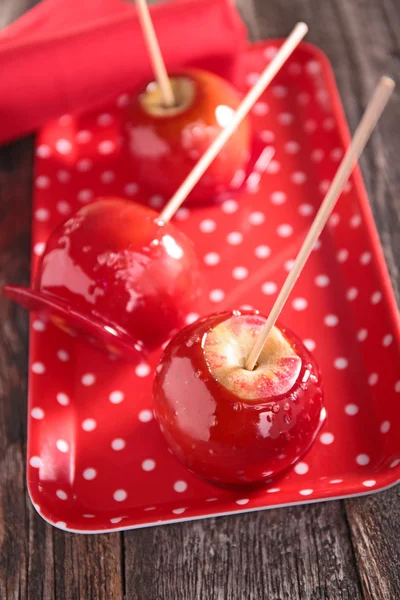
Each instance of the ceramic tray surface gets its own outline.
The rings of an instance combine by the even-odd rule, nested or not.
[[[28,452],[28,486],[33,503],[44,519],[65,530],[91,532],[130,528],[372,492],[394,484],[400,477],[400,406],[399,331],[394,299],[359,171],[354,172],[283,313],[282,321],[295,331],[315,355],[322,369],[326,390],[327,423],[308,455],[284,478],[257,492],[237,493],[216,488],[192,475],[168,452],[152,413],[152,380],[159,353],[138,366],[112,359],[33,314],[31,322]],[[348,143],[348,133],[331,70],[326,58],[311,45],[302,44],[251,112],[257,136],[275,156],[247,178],[245,191],[219,205],[200,208],[181,207],[174,220],[194,241],[209,288],[206,313],[249,305],[268,313]],[[121,110],[129,101],[129,90],[101,111],[77,117],[66,115],[46,126],[37,139],[33,236],[33,271],[52,228],[74,211],[100,195],[121,195],[160,208],[166,199],[160,196],[146,197],[137,186],[121,146]],[[246,75],[242,91],[249,88],[280,45],[277,40],[249,47],[243,58]]]

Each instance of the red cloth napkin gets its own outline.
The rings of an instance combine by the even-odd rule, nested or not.
[[[44,1],[0,33],[0,69],[2,81],[2,93],[0,97],[0,143],[34,131],[47,121],[66,113],[95,106],[109,97],[129,90],[153,76],[135,6],[116,0],[42,0]],[[246,42],[245,28],[231,0],[176,0],[151,7],[154,24],[167,67],[170,71],[185,66],[207,68],[231,80],[235,80],[239,56]]]

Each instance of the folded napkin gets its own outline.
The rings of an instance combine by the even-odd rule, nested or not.
[[[153,75],[135,6],[116,0],[45,0],[0,33],[0,67],[2,86],[0,97],[0,143],[33,132],[49,120],[66,113],[93,107],[120,93],[130,90]],[[152,6],[151,11],[156,31],[167,67],[171,71],[186,66],[205,67],[233,81],[237,75],[238,59],[246,42],[246,31],[232,0],[176,0]]]

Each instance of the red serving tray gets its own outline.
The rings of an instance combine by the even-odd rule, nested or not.
[[[219,489],[188,472],[168,451],[152,415],[152,375],[160,353],[137,367],[111,358],[33,315],[31,323],[28,447],[28,488],[34,505],[43,518],[59,528],[76,532],[101,532],[118,530],[369,493],[395,485],[400,476],[400,389],[400,328],[395,300],[360,173],[356,170],[345,190],[283,313],[283,322],[296,331],[315,354],[325,379],[328,422],[309,454],[287,476],[261,491],[240,493]],[[214,207],[180,209],[174,220],[194,240],[209,287],[208,311],[252,305],[266,313],[274,301],[350,138],[330,65],[322,53],[309,44],[302,44],[252,111],[256,134],[276,152],[261,179],[257,171],[247,179],[247,191]],[[128,92],[102,111],[77,117],[67,115],[45,127],[37,139],[33,247],[33,273],[49,233],[66,216],[99,195],[123,195],[159,206],[166,200],[160,196],[147,197],[138,189],[120,141],[120,107],[129,101]],[[249,88],[282,42],[274,40],[250,46],[243,57],[246,75],[242,90]]]

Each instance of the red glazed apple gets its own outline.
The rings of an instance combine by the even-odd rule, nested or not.
[[[135,174],[135,180],[141,187],[165,196],[166,200],[170,198],[212,142],[230,121],[240,102],[241,98],[237,90],[227,81],[209,72],[197,70],[190,70],[170,77],[177,104],[171,108],[163,107],[160,91],[155,82],[148,84],[146,88],[138,94],[128,109],[127,122],[127,132],[131,158],[132,170]],[[250,150],[250,127],[248,118],[242,122],[190,194],[187,199],[203,203],[215,198],[240,183],[249,158]]]
[[[160,224],[157,212],[120,198],[108,198],[99,200],[81,209],[53,232],[48,241],[32,289],[6,286],[5,293],[31,310],[49,312],[54,323],[70,331],[78,330],[102,341],[109,350],[138,358],[159,346],[184,325],[187,313],[191,311],[200,293],[200,280],[195,253],[191,241],[171,224]]]
[[[313,357],[300,341],[292,332],[281,326],[274,327],[268,338],[255,369],[251,371],[244,369],[245,361],[266,318],[255,311],[245,312],[234,311],[208,316],[185,328],[174,337],[164,351],[154,382],[154,399],[156,416],[170,449],[190,470],[203,478],[221,485],[235,486],[240,485],[252,486],[271,479],[289,468],[309,449],[321,427],[325,417],[320,373]]]

